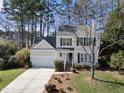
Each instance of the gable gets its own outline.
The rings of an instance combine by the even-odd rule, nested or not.
[[[91,29],[88,27],[82,26],[78,26],[78,28],[76,34],[79,36],[88,36],[86,35],[90,36],[88,35],[93,35],[92,29]]]
[[[43,49],[54,49],[54,47],[47,42],[47,41],[43,39],[43,40],[38,43],[34,48]]]

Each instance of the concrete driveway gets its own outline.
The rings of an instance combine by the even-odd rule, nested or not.
[[[33,68],[31,69],[30,69],[26,71],[18,77],[13,81],[5,88],[0,92],[1,93],[43,93],[45,83],[46,85],[47,83],[54,72],[54,69],[40,68]]]

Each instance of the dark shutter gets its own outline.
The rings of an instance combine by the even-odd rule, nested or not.
[[[72,38],[70,38],[70,46],[72,46]]]
[[[78,63],[80,63],[80,53],[78,53]]]
[[[60,38],[60,46],[62,46],[62,38]]]
[[[94,46],[96,46],[96,37],[94,37]]]
[[[86,46],[86,38],[84,36],[84,46]]]

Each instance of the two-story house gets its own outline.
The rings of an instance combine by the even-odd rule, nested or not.
[[[33,46],[30,51],[30,55],[31,61],[33,66],[38,67],[54,67],[54,60],[63,60],[65,65],[68,63],[73,64],[90,65],[90,63],[92,60],[92,55],[93,43],[94,45],[94,50],[95,58],[95,62],[97,62],[98,58],[98,54],[100,46],[100,34],[95,32],[94,33],[94,29],[81,25],[76,26],[74,27],[68,26],[64,25],[66,26],[59,27],[57,34],[56,32],[56,37],[49,37],[39,38],[35,40],[36,44],[35,42],[34,48]]]

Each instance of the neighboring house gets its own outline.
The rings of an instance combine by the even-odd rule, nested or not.
[[[66,25],[62,27],[59,27],[57,34],[56,32],[56,37],[46,37],[39,39],[41,38],[36,39],[35,42],[34,46],[31,48],[30,52],[30,56],[32,64],[35,67],[54,67],[54,60],[58,59],[59,60],[63,60],[65,65],[65,67],[67,63],[73,64],[90,65],[90,61],[92,60],[92,55],[89,46],[91,46],[94,42],[95,46],[95,49],[94,47],[95,53],[95,62],[99,61],[98,60],[98,54],[100,46],[100,34],[95,32],[94,31],[94,30],[88,27],[81,25],[75,27],[67,26]],[[87,51],[87,52],[90,56],[90,59],[89,57],[84,50],[82,46],[82,45],[84,46]],[[74,33],[72,32],[73,30],[74,32]],[[87,34],[91,33],[90,34],[90,35]],[[77,37],[78,35],[78,39]],[[80,42],[79,40],[80,38]]]

